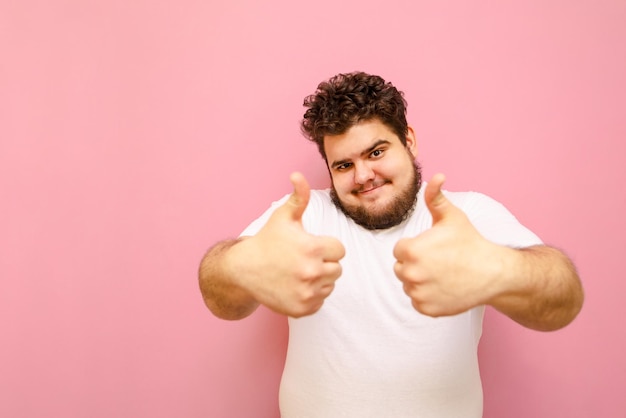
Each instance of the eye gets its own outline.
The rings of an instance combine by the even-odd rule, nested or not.
[[[335,169],[338,171],[342,171],[346,170],[351,167],[352,163],[347,162],[336,166]]]
[[[376,158],[382,156],[384,152],[384,150],[382,149],[377,149],[373,151],[372,151],[370,155],[370,157]]]

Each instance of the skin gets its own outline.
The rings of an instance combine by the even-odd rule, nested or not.
[[[490,305],[527,328],[546,331],[562,328],[574,319],[582,307],[583,293],[579,278],[571,261],[559,250],[544,245],[519,250],[497,245],[484,239],[461,210],[448,201],[440,190],[446,178],[439,173],[431,179],[425,190],[425,201],[433,219],[433,227],[415,237],[399,240],[394,249],[394,273],[417,311],[433,317],[458,314],[479,305]],[[290,177],[295,190],[287,202],[273,213],[268,222],[254,237],[220,242],[206,254],[200,265],[200,287],[206,304],[216,316],[227,319],[239,319],[249,315],[261,304],[279,313],[294,317],[309,315],[318,311],[341,275],[340,259],[346,254],[343,245],[336,238],[315,236],[307,233],[302,226],[302,215],[308,203],[310,190],[302,174],[296,173]],[[418,150],[413,129],[408,129],[405,146],[394,133],[377,120],[369,120],[355,125],[342,135],[325,137],[324,145],[334,190],[347,213],[359,209],[375,216],[383,215],[397,204],[397,197],[415,181],[413,162]]]
[[[372,120],[357,124],[342,135],[327,136],[324,141],[328,164],[333,186],[331,196],[335,204],[358,224],[369,229],[385,229],[401,223],[413,209],[421,179],[421,175],[415,166],[414,158],[417,148],[414,132],[410,127],[405,138],[406,144],[402,143],[388,127],[377,120]]]
[[[432,317],[458,314],[479,305],[490,305],[525,327],[542,331],[550,331],[564,327],[574,319],[582,307],[583,293],[578,275],[571,261],[559,250],[546,246],[537,246],[521,249],[514,249],[495,244],[483,238],[473,226],[465,214],[445,197],[441,191],[446,176],[437,173],[426,186],[425,201],[433,217],[433,227],[416,237],[401,239],[393,249],[397,261],[393,269],[416,310]]]
[[[210,249],[201,262],[199,274],[200,286],[206,305],[215,315],[224,319],[240,319],[249,315],[261,304],[278,313],[294,317],[309,315],[320,309],[325,299],[334,289],[334,282],[341,276],[341,266],[338,261],[346,254],[343,245],[335,238],[310,235],[302,227],[302,215],[309,201],[310,189],[306,180],[300,173],[294,173],[290,178],[295,190],[288,200],[274,212],[266,224],[256,235],[236,240],[223,241]]]

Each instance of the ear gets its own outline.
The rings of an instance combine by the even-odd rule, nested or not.
[[[412,154],[414,158],[417,158],[418,152],[417,142],[414,130],[411,126],[408,126],[406,138],[406,147],[408,151]]]

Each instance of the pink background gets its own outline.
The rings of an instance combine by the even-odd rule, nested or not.
[[[205,250],[217,240],[235,235],[272,200],[289,191],[288,173],[301,169],[316,187],[327,186],[326,172],[314,146],[301,138],[298,127],[302,100],[322,80],[338,72],[360,69],[381,74],[405,91],[426,176],[445,171],[448,190],[480,190],[500,200],[547,242],[564,248],[577,263],[588,295],[583,312],[569,328],[550,334],[528,331],[489,310],[480,352],[485,390],[485,417],[626,417],[625,249],[626,213],[626,2],[617,0],[495,2],[479,1],[294,1],[106,0],[0,1],[0,417],[277,417],[277,390],[286,342],[285,320],[263,309],[243,322],[226,322],[213,318],[204,307],[197,289],[196,268]]]

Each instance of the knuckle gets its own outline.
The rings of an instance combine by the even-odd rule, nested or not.
[[[299,305],[303,306],[310,305],[312,301],[314,301],[316,297],[316,294],[314,290],[309,286],[304,286],[304,288],[300,290],[300,291],[297,297],[297,301]]]
[[[333,280],[334,280],[338,279],[342,274],[342,270],[343,272],[342,266],[338,263],[334,263],[330,268],[328,272],[328,277]]]
[[[312,281],[315,280],[320,277],[320,271],[318,267],[311,263],[306,263],[308,264],[303,265],[300,270],[300,279],[306,282]]]
[[[435,304],[425,302],[412,299],[412,304],[415,309],[419,312],[425,315],[432,317],[436,317],[440,316],[440,312]]]
[[[321,308],[323,304],[323,300],[311,299],[313,300],[303,300],[296,304],[292,311],[290,315],[295,318],[299,318],[314,314]]]
[[[337,254],[337,258],[340,259],[344,258],[346,253],[345,248],[342,243],[338,240],[335,239],[335,243],[334,248],[335,246],[335,251]]]
[[[303,253],[310,257],[316,257],[314,258],[320,257],[323,253],[324,246],[319,237],[312,237],[312,239],[307,239],[302,243],[302,247]],[[309,238],[311,237],[306,237]]]

